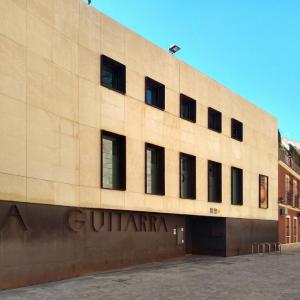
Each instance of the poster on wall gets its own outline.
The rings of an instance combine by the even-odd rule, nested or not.
[[[259,175],[259,207],[264,209],[268,208],[268,177],[263,175]]]

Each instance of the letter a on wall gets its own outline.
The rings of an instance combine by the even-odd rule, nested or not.
[[[18,221],[18,222],[23,229],[23,230],[27,231],[28,229],[28,227],[25,222],[17,206],[18,205],[12,205],[9,210],[7,214],[4,219],[4,220],[0,225],[0,230],[2,230],[5,226],[10,218],[13,217],[17,219]]]

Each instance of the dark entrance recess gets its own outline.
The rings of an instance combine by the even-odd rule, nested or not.
[[[189,237],[187,243],[187,248],[189,253],[194,254],[205,254],[221,256],[226,256],[226,235],[225,218],[209,217],[195,217],[191,216],[187,218],[187,230],[189,233]]]

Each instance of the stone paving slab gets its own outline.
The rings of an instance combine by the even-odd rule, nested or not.
[[[226,258],[201,256],[191,256],[160,263],[154,263],[117,271],[100,273],[67,280],[0,292],[0,300],[59,300],[63,299],[72,300],[83,299],[87,300],[134,299],[148,300],[159,299],[215,299],[229,300],[239,299],[267,300],[284,299],[300,299],[300,250],[294,250],[280,254],[262,255],[260,254]]]

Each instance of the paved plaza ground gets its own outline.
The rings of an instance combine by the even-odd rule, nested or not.
[[[119,271],[100,273],[63,281],[39,285],[18,289],[0,292],[0,300],[57,300],[68,299],[72,300],[117,299],[139,299],[143,300],[152,299],[223,299],[253,299],[257,300],[262,299],[266,300],[271,299],[300,299],[300,249],[279,254],[263,255],[251,255],[225,258],[202,256],[191,256],[159,263],[153,263]]]

